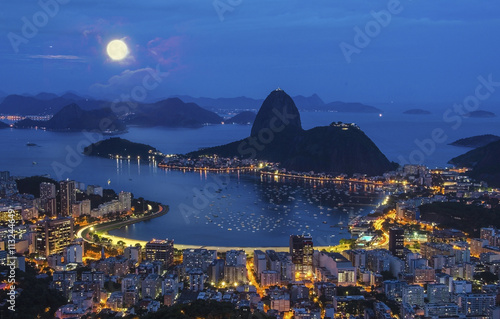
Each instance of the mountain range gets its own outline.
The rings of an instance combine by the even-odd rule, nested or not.
[[[41,93],[35,96],[11,95],[6,96],[0,104],[0,114],[17,115],[51,115],[56,113],[62,109],[63,107],[74,103],[78,104],[81,109],[88,110],[97,109],[111,106],[110,102],[94,100],[83,98],[71,93],[60,96],[49,93]]]
[[[17,122],[14,125],[15,128],[29,128],[38,127],[45,128],[49,130],[60,131],[71,131],[94,130],[105,133],[118,133],[126,130],[125,124],[117,118],[116,114],[109,108],[103,108],[91,110],[84,110],[78,105],[73,103],[65,106],[60,110],[48,121],[38,121],[29,119],[25,119]]]
[[[54,114],[65,106],[74,103],[78,104],[82,109],[87,110],[96,109],[104,107],[111,107],[111,102],[80,96],[71,92],[66,93],[60,96],[52,93],[43,92],[36,95],[6,95],[0,103],[0,114],[17,115],[48,115]],[[308,97],[300,95],[293,97],[298,109],[304,111],[323,111],[340,112],[363,113],[383,113],[378,108],[360,103],[349,103],[337,101],[326,104],[318,95],[314,94]],[[254,99],[246,97],[226,98],[206,98],[204,97],[196,98],[186,95],[172,96],[186,103],[194,103],[201,107],[212,111],[235,110],[258,110],[263,101],[260,99]],[[153,105],[157,103],[139,103],[139,105]]]
[[[250,137],[221,146],[208,148],[187,154],[193,156],[212,155],[216,154],[223,157],[255,158],[272,162],[279,162],[281,166],[289,170],[353,174],[358,172],[372,176],[379,175],[396,167],[391,163],[372,141],[356,125],[339,123],[333,123],[329,126],[318,127],[308,130],[302,130],[300,114],[292,98],[282,90],[278,89],[270,93],[261,106],[253,124]]]
[[[293,99],[298,109],[304,111],[325,111],[349,113],[382,113],[382,111],[378,108],[360,103],[349,103],[337,101],[329,103],[325,103],[316,93],[308,97],[302,95],[294,96]],[[256,110],[261,106],[264,100],[260,99],[254,99],[246,97],[224,98],[215,99],[202,97],[196,98],[186,95],[175,96],[186,102],[190,102],[195,103],[204,108],[215,110],[232,110],[237,109]]]

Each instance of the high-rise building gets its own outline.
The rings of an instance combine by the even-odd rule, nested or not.
[[[217,254],[216,250],[198,249],[185,249],[183,252],[183,266],[185,270],[192,269],[200,269],[204,272],[206,272],[210,264],[217,258]]]
[[[57,216],[57,202],[56,198],[48,198],[44,204],[43,207],[47,216],[53,217]]]
[[[40,185],[40,199],[45,200],[49,199],[50,198],[55,198],[56,196],[56,188],[54,184],[52,183],[46,182],[42,182]]]
[[[389,230],[389,249],[393,255],[397,257],[402,258],[404,257],[404,230],[401,228],[394,227]]]
[[[278,285],[281,283],[280,278],[280,273],[274,270],[265,270],[261,272],[260,277],[261,286],[264,287],[268,287],[276,285]]]
[[[248,283],[247,273],[247,269],[245,265],[234,265],[230,266],[226,265],[224,267],[224,281],[228,283],[229,284],[240,283],[244,284]]]
[[[66,217],[72,215],[72,206],[76,201],[76,195],[75,182],[68,180],[60,182],[60,216]]]
[[[189,290],[194,291],[202,291],[204,288],[204,283],[207,277],[204,273],[204,272],[199,269],[193,269],[189,271],[188,271],[187,275],[189,284]]]
[[[0,171],[0,181],[2,181],[6,182],[10,180],[10,172],[8,171]]]
[[[262,271],[267,270],[267,262],[266,255],[263,251],[259,250],[254,250],[253,267],[254,272],[259,276]]]
[[[119,200],[122,212],[123,211],[130,211],[131,209],[131,197],[132,197],[130,192],[123,192],[123,191],[119,193]]]
[[[81,215],[90,215],[91,209],[91,201],[88,199],[81,201]]]
[[[37,251],[46,256],[56,253],[63,252],[64,248],[71,244],[72,240],[74,239],[73,224],[73,218],[59,218],[54,220],[46,219],[38,222],[36,226],[36,234],[35,247]]]
[[[226,252],[226,264],[227,266],[246,265],[246,256],[245,251],[241,250],[231,250]]]
[[[477,294],[470,293],[466,294],[459,294],[457,297],[457,303],[459,307],[459,311],[464,314],[468,316],[486,316],[490,308],[495,306],[495,302],[496,294]]]
[[[124,257],[131,261],[135,261],[136,264],[140,263],[142,260],[142,254],[141,250],[142,250],[140,246],[136,247],[129,246],[124,249]]]
[[[387,280],[383,282],[384,292],[386,296],[389,300],[394,300],[399,302],[402,299],[403,287],[407,286],[407,283],[402,281],[396,280]]]
[[[429,284],[427,287],[427,294],[429,301],[429,303],[434,304],[446,304],[450,302],[451,301],[450,297],[449,288],[447,285],[443,284]]]
[[[208,278],[210,282],[217,283],[221,281],[224,277],[224,273],[225,261],[222,259],[216,259],[209,265],[208,270]]]
[[[83,247],[77,244],[73,244],[68,246],[64,249],[65,263],[82,263],[83,261]]]
[[[416,306],[423,307],[424,305],[424,289],[422,286],[416,285],[410,285],[403,287],[402,298],[403,305],[404,304],[408,304],[412,306]]]
[[[164,265],[168,268],[173,262],[174,248],[173,246],[175,241],[166,239],[162,240],[153,239],[145,245],[145,251],[146,259],[153,261],[158,260],[163,261]]]
[[[480,231],[480,238],[488,240],[489,244],[490,245],[494,246],[495,245],[495,241],[496,229],[494,228],[481,228]]]
[[[161,290],[161,279],[159,275],[157,274],[149,274],[142,282],[141,287],[142,285],[142,297],[145,298],[150,298],[154,299],[160,294]]]
[[[313,241],[311,236],[297,235],[291,235],[290,238],[289,247],[292,258],[292,262],[295,267],[295,274],[303,274],[312,273],[313,255],[314,251],[313,246]]]
[[[81,216],[82,215],[81,210],[82,210],[82,206],[81,202],[76,202],[72,204],[72,216],[73,218],[77,218]]]

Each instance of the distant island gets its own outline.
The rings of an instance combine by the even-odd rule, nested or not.
[[[117,133],[124,132],[126,128],[125,124],[117,118],[116,114],[108,108],[87,111],[83,110],[76,104],[71,104],[64,107],[59,111],[48,121],[38,121],[29,119],[25,119],[17,122],[14,125],[15,128],[33,128],[37,127],[55,131],[76,131],[89,130],[98,131],[104,133]]]
[[[492,112],[481,110],[477,110],[479,111],[475,111],[464,114],[464,117],[479,118],[491,118],[496,117],[496,114]]]
[[[493,142],[485,146],[477,148],[450,160],[449,163],[460,167],[467,167],[472,168],[471,177],[485,181],[491,186],[500,187],[500,139],[499,141]]]
[[[9,128],[10,126],[10,125],[5,123],[1,121],[0,122],[0,129]]]
[[[177,127],[198,128],[207,125],[221,124],[223,120],[220,116],[213,112],[202,108],[194,103],[186,103],[178,98],[171,98],[151,104],[145,104],[139,105],[132,115],[128,116],[125,121],[128,124],[152,127],[154,126]]]
[[[426,115],[433,114],[430,111],[422,109],[411,109],[404,111],[403,114],[416,115]]]
[[[351,174],[358,173],[367,174],[371,176],[379,175],[395,168],[395,164],[390,162],[378,148],[355,124],[333,123],[329,126],[319,127],[308,130],[302,130],[300,114],[292,98],[282,90],[278,89],[270,93],[263,103],[256,117],[251,130],[251,134],[248,138],[225,145],[208,148],[187,154],[188,156],[217,155],[223,157],[253,158],[278,163],[285,169],[304,172],[308,171]]]
[[[160,158],[161,156],[157,149],[149,145],[139,143],[135,143],[128,140],[117,137],[113,137],[90,145],[84,148],[84,154],[88,156],[94,156],[106,158],[116,158],[117,155],[119,158],[132,159],[147,159]]]
[[[500,137],[495,135],[489,134],[485,134],[487,135],[480,135],[467,138],[460,139],[453,142],[448,145],[450,145],[462,147],[466,147],[473,148],[481,147],[496,141],[500,140]]]
[[[229,119],[224,122],[227,124],[235,124],[246,125],[253,124],[254,121],[256,117],[256,113],[249,111],[244,111],[240,113]]]

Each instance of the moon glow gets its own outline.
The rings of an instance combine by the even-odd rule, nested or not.
[[[122,60],[128,56],[129,52],[128,48],[125,42],[121,40],[113,40],[108,43],[106,50],[108,55],[112,60],[117,61]]]

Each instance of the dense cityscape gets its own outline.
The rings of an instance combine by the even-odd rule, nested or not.
[[[265,317],[288,318],[391,317],[408,318],[418,317],[443,318],[462,316],[480,318],[491,316],[500,309],[495,307],[497,298],[500,254],[499,231],[493,227],[481,227],[477,224],[463,229],[461,222],[474,223],[459,213],[472,208],[495,212],[498,208],[500,192],[470,179],[466,170],[447,169],[432,170],[416,165],[407,165],[401,169],[376,178],[383,181],[383,190],[387,197],[371,215],[354,217],[346,224],[353,239],[345,239],[337,246],[322,246],[307,235],[291,234],[289,247],[271,247],[265,250],[248,248],[238,250],[229,246],[209,249],[203,247],[178,249],[174,239],[152,239],[144,244],[112,240],[106,232],[124,222],[138,223],[144,217],[155,218],[158,211],[169,209],[143,199],[136,199],[128,192],[115,193],[100,186],[67,180],[58,182],[45,178],[26,178],[11,176],[9,172],[1,172],[2,238],[1,262],[5,266],[3,284],[4,304],[8,304],[12,292],[20,303],[30,280],[53,291],[51,303],[46,310],[58,318],[84,318],[97,314],[104,316],[156,317],[170,312],[183,312],[186,305],[199,304],[230,303],[235,313]],[[433,222],[432,211],[440,205],[450,205],[452,219],[448,224]],[[9,266],[32,276],[15,276],[16,287],[10,291]],[[19,193],[19,188],[36,194]],[[43,302],[35,297],[34,304]]]

